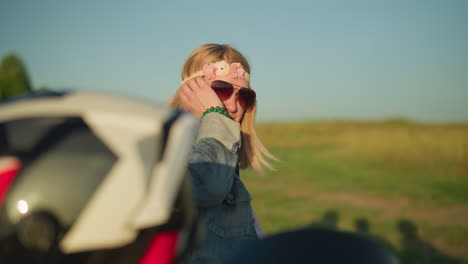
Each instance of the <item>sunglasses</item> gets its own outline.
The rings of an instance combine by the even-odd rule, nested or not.
[[[221,81],[215,81],[211,83],[211,87],[223,102],[229,99],[232,95],[236,89],[233,85],[227,82]],[[252,89],[246,88],[240,88],[238,94],[238,98],[240,106],[248,111],[255,104],[256,100],[256,93]]]

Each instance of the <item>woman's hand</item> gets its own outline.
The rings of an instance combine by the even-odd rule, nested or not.
[[[209,108],[218,106],[221,107],[225,107],[221,101],[214,91],[202,77],[196,77],[198,78],[191,79],[186,82],[180,87],[180,91],[179,96],[182,102],[186,109],[199,118],[201,118],[202,114]]]

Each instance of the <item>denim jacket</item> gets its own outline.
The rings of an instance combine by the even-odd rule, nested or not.
[[[250,203],[251,197],[239,176],[238,169],[240,146],[240,124],[217,113],[209,113],[202,119],[198,137],[189,161],[189,172],[193,186],[194,198],[199,210],[202,226],[205,230],[203,240],[199,248],[189,254],[181,263],[224,263],[236,249],[249,240],[257,240],[258,236],[254,226],[255,216]]]

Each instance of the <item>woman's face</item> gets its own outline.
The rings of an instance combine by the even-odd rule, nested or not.
[[[211,86],[214,90],[224,105],[228,113],[230,118],[235,121],[239,122],[241,121],[246,110],[246,105],[242,96],[240,96],[239,92],[242,87],[225,82],[221,81],[215,81],[211,83]]]

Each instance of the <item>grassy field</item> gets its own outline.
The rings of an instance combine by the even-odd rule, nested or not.
[[[372,236],[384,241],[398,252],[404,254],[411,246],[435,253],[440,257],[438,263],[468,263],[468,125],[434,125],[399,122],[311,122],[307,123],[266,123],[257,125],[258,134],[264,143],[281,161],[274,164],[277,170],[259,176],[247,171],[242,176],[254,199],[253,204],[266,232],[270,234],[319,223],[343,230],[356,231],[358,226]]]

